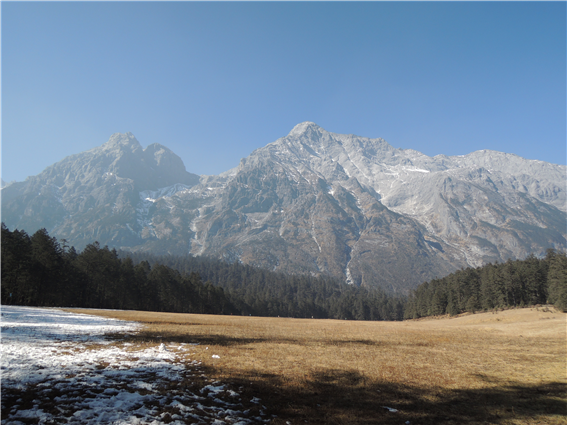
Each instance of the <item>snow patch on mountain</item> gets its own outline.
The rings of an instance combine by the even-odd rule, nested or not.
[[[188,192],[193,186],[186,185],[178,183],[176,184],[155,190],[148,190],[139,192],[140,201],[136,208],[136,213],[137,223],[141,230],[142,229],[147,228],[154,237],[155,235],[155,230],[153,229],[150,211],[152,205],[162,198],[166,199],[180,193]]]

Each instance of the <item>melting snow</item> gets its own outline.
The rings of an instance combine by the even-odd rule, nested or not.
[[[109,339],[108,334],[137,332],[140,324],[65,312],[55,309],[2,306],[1,334],[2,425],[21,425],[30,421],[41,424],[61,423],[74,424],[103,423],[118,425],[134,424],[147,425],[198,423],[203,424],[248,424],[269,422],[264,410],[251,408],[258,399],[243,401],[241,395],[217,381],[192,393],[194,378],[203,376],[199,361],[189,359],[191,344],[161,345],[142,349],[133,344]]]

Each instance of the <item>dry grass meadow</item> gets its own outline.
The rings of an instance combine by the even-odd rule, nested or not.
[[[208,377],[244,390],[260,398],[270,414],[277,415],[272,424],[498,424],[567,424],[567,315],[548,306],[405,322],[372,322],[177,314],[129,311],[73,310],[79,312],[141,322],[146,325],[139,334],[125,337],[131,342],[142,345],[157,345],[177,342],[196,343],[193,358],[202,361]]]

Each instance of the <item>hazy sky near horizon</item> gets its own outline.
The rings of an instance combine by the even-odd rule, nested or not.
[[[384,139],[396,148],[411,148],[429,155],[460,155],[485,148],[560,164],[566,164],[566,2],[52,2],[1,2],[2,45],[2,180],[19,182],[67,156],[100,146],[115,132],[132,132],[144,147],[157,142],[169,147],[182,158],[188,171],[198,174],[218,174],[235,166],[252,151],[286,135],[298,122],[313,121],[328,131]]]

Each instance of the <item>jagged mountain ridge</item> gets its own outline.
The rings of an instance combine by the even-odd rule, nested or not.
[[[442,276],[462,267],[544,253],[547,248],[565,249],[565,166],[526,160],[515,155],[483,150],[459,157],[436,156],[432,158],[416,151],[392,148],[385,140],[331,133],[310,122],[298,124],[288,135],[255,151],[234,169],[217,176],[196,176],[186,172],[180,158],[159,144],[143,149],[131,134],[113,136],[105,145],[54,164],[39,175],[3,189],[3,220],[9,226],[32,230],[45,226],[52,234],[80,248],[96,238],[100,243],[127,249],[180,254],[208,255],[287,272],[334,275],[354,284],[383,287],[391,291],[405,291],[432,277]]]
[[[339,183],[352,176],[365,187],[374,189],[383,205],[391,210],[415,219],[426,227],[428,231],[461,250],[470,265],[478,266],[488,261],[521,258],[531,252],[541,254],[536,247],[522,242],[523,249],[511,250],[486,235],[490,230],[482,231],[476,228],[494,226],[514,232],[515,228],[511,221],[545,228],[548,221],[554,222],[556,230],[565,236],[565,219],[543,203],[552,205],[566,212],[565,167],[538,161],[526,160],[515,155],[485,150],[458,157],[437,156],[432,158],[413,150],[395,149],[382,139],[370,139],[326,132],[315,124],[307,122],[298,125],[287,136],[255,152],[250,156],[269,154],[284,161],[294,157],[299,159],[297,163],[307,163],[328,180]],[[469,244],[471,235],[489,242],[488,247],[500,245],[503,255],[493,254],[483,258],[471,251],[479,244]],[[560,236],[554,243],[564,244]]]
[[[2,190],[2,220],[10,227],[16,227],[31,232],[44,227],[54,236],[66,239],[70,244],[80,248],[96,240],[110,246],[134,246],[140,243],[138,235],[143,229],[139,222],[140,191],[174,185],[191,186],[199,182],[199,177],[186,171],[181,159],[167,148],[159,144],[153,144],[144,149],[131,133],[122,134],[116,133],[102,146],[82,153],[70,156],[47,168],[39,175],[27,178],[24,182],[13,183]]]

